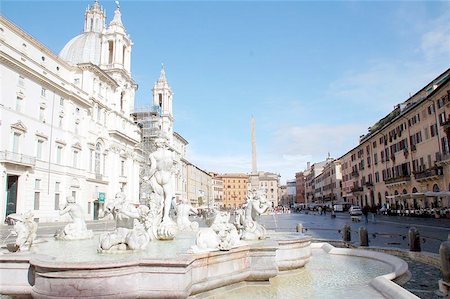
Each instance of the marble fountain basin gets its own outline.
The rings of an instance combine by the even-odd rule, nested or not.
[[[296,233],[283,233],[269,232],[269,238],[265,240],[248,242],[244,245],[228,251],[219,251],[199,253],[190,253],[190,248],[195,239],[194,233],[182,233],[174,241],[152,241],[146,250],[120,254],[97,254],[98,234],[91,240],[73,241],[57,241],[50,239],[34,245],[31,251],[11,254],[0,254],[0,294],[39,298],[66,298],[70,297],[99,298],[242,298],[324,298],[418,298],[392,281],[407,274],[408,268],[406,262],[394,256],[371,251],[337,248],[325,243],[311,243],[311,237]],[[305,266],[312,258],[315,263]],[[342,268],[348,270],[345,274],[341,272]],[[343,257],[343,262],[339,261],[339,256]],[[315,276],[316,282],[310,281]]]
[[[112,297],[117,298],[184,298],[201,294],[211,290],[243,282],[255,282],[268,281],[281,273],[301,268],[309,261],[311,254],[311,238],[297,233],[281,233],[271,232],[266,240],[251,241],[229,251],[219,251],[199,253],[190,253],[190,247],[195,243],[195,233],[184,233],[177,235],[176,239],[171,241],[152,241],[146,250],[119,254],[100,254],[96,252],[99,235],[89,240],[67,241],[58,241],[51,239],[35,244],[30,252],[24,252],[0,255],[0,294],[31,296],[35,298],[64,298],[73,297],[96,298]]]

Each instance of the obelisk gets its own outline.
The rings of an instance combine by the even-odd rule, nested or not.
[[[255,121],[253,116],[252,114],[251,121],[251,135],[252,153],[252,174],[257,174],[257,166],[256,149],[256,145],[255,126]]]
[[[251,188],[254,189],[258,189],[259,185],[258,175],[257,168],[257,163],[256,146],[255,125],[255,121],[253,116],[252,114],[251,121],[251,134],[252,154],[252,171],[250,175],[250,180]]]

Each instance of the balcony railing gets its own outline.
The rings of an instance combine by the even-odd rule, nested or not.
[[[401,175],[403,176],[398,176],[391,178],[386,179],[384,180],[385,184],[392,184],[396,183],[407,182],[411,180],[411,179],[410,175]]]
[[[353,193],[358,192],[363,192],[363,187],[355,186],[357,187],[352,187],[351,190]]]
[[[442,176],[443,174],[443,167],[435,167],[419,172],[415,172],[414,175],[416,180],[421,180],[431,178],[437,176]]]
[[[31,167],[35,166],[36,162],[36,158],[31,156],[25,155],[18,153],[7,151],[0,151],[0,161],[3,162],[7,162],[13,164],[17,164]]]

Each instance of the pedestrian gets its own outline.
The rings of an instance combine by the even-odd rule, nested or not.
[[[320,205],[318,209],[320,215],[322,215],[322,208]]]
[[[364,215],[365,220],[365,224],[369,223],[368,222],[368,218],[369,208],[366,204],[366,206],[364,206],[362,210],[362,214]]]

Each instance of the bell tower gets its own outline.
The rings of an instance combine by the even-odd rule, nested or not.
[[[159,114],[161,118],[161,126],[162,132],[172,143],[173,135],[173,123],[174,119],[173,116],[172,107],[173,93],[169,85],[167,80],[164,66],[162,66],[159,79],[156,82],[152,90],[153,94],[153,106],[159,110]]]
[[[84,32],[89,32],[102,33],[105,27],[105,20],[106,18],[104,9],[99,4],[98,0],[95,0],[94,4],[92,6],[88,6],[86,10],[85,15]]]
[[[114,12],[114,16],[112,20],[109,24],[102,39],[102,53],[101,66],[106,69],[119,71],[123,70],[129,75],[131,71],[131,54],[132,42],[129,36],[126,32],[125,28],[122,22],[119,2],[116,0],[116,8]]]

